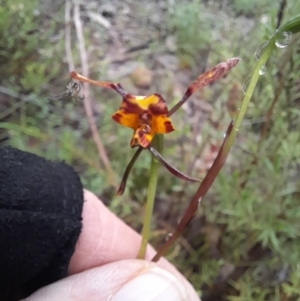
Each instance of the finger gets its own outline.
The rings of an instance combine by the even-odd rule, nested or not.
[[[199,301],[198,296],[189,283],[181,276],[172,274],[161,268],[156,264],[148,261],[136,260],[122,260],[124,261],[115,262],[83,272],[79,274],[70,276],[58,282],[41,289],[23,301],[51,301],[60,300],[69,301],[73,300],[80,301],[97,301],[101,300],[110,301],[149,301],[147,300],[156,301],[175,301],[180,300]]]
[[[95,195],[88,191],[85,191],[85,200],[83,208],[83,228],[76,246],[75,252],[72,256],[69,267],[69,274],[73,274],[106,264],[112,262],[124,259],[133,259],[137,257],[138,252],[141,240],[141,237],[133,230],[106,208],[103,204]],[[173,266],[164,259],[159,260],[159,266],[167,269],[173,272],[176,270]],[[149,246],[145,258],[149,260],[156,254],[153,248]]]

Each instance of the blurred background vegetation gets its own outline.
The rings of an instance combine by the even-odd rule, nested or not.
[[[81,1],[78,11],[74,10],[71,1],[22,0],[0,0],[0,143],[32,152],[54,160],[64,160],[79,173],[85,186],[97,194],[119,216],[138,231],[141,230],[148,179],[150,158],[149,153],[143,152],[129,178],[125,196],[114,197],[115,189],[127,164],[134,152],[129,146],[131,131],[118,125],[111,120],[111,115],[118,107],[121,100],[116,93],[92,86],[84,89],[85,103],[62,97],[54,97],[65,91],[73,65],[78,73],[88,69],[91,78],[121,82],[127,91],[140,96],[156,92],[162,94],[169,104],[176,102],[184,92],[188,84],[206,69],[233,56],[239,56],[243,61],[219,82],[196,93],[173,118],[177,131],[166,136],[164,154],[168,161],[182,171],[197,177],[203,177],[215,158],[230,120],[237,112],[249,76],[262,46],[280,24],[300,12],[300,1],[246,0],[193,0],[187,1],[173,0],[141,1],[125,0]],[[234,147],[220,175],[200,207],[198,214],[168,257],[192,283],[204,301],[221,300],[239,301],[246,300],[300,300],[300,187],[299,174],[300,134],[300,35],[295,35],[288,46],[275,52],[262,75]],[[158,247],[173,229],[197,187],[177,179],[161,167],[153,223],[152,244]],[[90,130],[87,115],[90,104],[104,150],[100,154]],[[101,159],[106,154],[109,161],[104,165]]]

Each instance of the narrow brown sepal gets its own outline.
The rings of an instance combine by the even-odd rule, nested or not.
[[[141,153],[143,149],[142,147],[139,147],[129,163],[128,164],[123,175],[118,191],[117,190],[117,195],[123,195],[124,192],[126,187],[127,179],[130,173],[133,166]]]
[[[213,83],[222,77],[230,70],[236,65],[237,65],[240,60],[239,58],[232,58],[224,62],[221,62],[211,69],[202,74],[193,82],[192,82],[179,102],[169,111],[168,116],[170,116],[174,114],[185,102],[194,92],[204,87]]]
[[[159,162],[165,166],[167,170],[171,172],[172,174],[181,179],[184,180],[192,182],[201,182],[201,180],[196,178],[191,177],[181,172],[177,169],[168,163],[156,149],[151,146],[148,148],[151,153]]]

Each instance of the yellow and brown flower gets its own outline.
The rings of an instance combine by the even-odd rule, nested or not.
[[[182,179],[195,182],[200,180],[188,176],[182,173],[165,161],[161,154],[150,144],[156,134],[166,134],[175,130],[169,117],[174,114],[186,101],[195,91],[213,83],[217,80],[222,77],[239,62],[239,58],[233,58],[220,63],[211,69],[202,74],[193,82],[189,86],[181,99],[172,109],[168,110],[165,100],[158,94],[154,94],[147,96],[135,96],[126,92],[119,83],[115,83],[100,81],[96,81],[85,77],[79,74],[75,71],[71,72],[71,78],[84,82],[112,89],[119,93],[123,99],[117,112],[113,114],[112,119],[123,126],[133,129],[133,136],[130,143],[130,147],[139,147],[137,151],[129,163],[124,173],[118,194],[123,194],[125,187],[127,178],[133,165],[143,149],[147,149],[173,174]]]
[[[148,148],[150,145],[153,138],[156,134],[165,134],[174,131],[174,128],[170,119],[168,116],[168,109],[165,101],[159,94],[154,94],[145,97],[141,96],[135,96],[128,94],[124,97],[119,109],[112,117],[113,120],[126,127],[132,128],[134,131],[130,144],[131,147],[141,146],[143,148]]]

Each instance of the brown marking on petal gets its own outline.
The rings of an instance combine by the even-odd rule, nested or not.
[[[141,147],[146,148],[148,148],[150,144],[151,141],[150,141],[147,139],[145,134],[142,134],[140,137],[139,143],[138,143]]]
[[[157,94],[152,94],[154,95],[158,98],[158,102],[154,104],[150,104],[149,107],[149,111],[154,115],[163,115],[168,114],[168,109],[165,101],[161,95]]]
[[[133,96],[129,94],[125,97],[124,97],[122,102],[120,106],[120,109],[124,110],[125,113],[130,113],[139,115],[139,114],[143,112],[143,111],[136,102],[134,96]]]
[[[146,135],[141,132],[139,132],[138,135],[138,137],[133,137],[131,140],[130,144],[131,148],[138,147],[136,146],[141,146],[142,148],[146,148],[150,145],[150,141],[147,140],[145,136]]]
[[[156,134],[165,134],[170,132],[174,130],[174,128],[171,121],[169,117],[167,117],[164,115],[159,115],[157,116],[153,116],[151,128],[151,131]]]
[[[162,115],[167,115],[168,113],[168,109],[166,105],[167,104],[158,104],[154,105],[150,105],[149,108],[149,112],[151,112],[153,116]]]
[[[171,122],[169,121],[165,121],[164,123],[166,130],[167,133],[169,133],[175,130]]]
[[[112,119],[123,126],[131,128],[135,130],[136,129],[139,127],[139,120],[137,115],[132,113],[127,113],[123,111],[125,110],[119,110],[112,115]]]
[[[137,133],[139,139],[143,139],[144,135],[145,134],[141,131],[143,130],[139,130]]]
[[[139,142],[137,138],[133,137],[130,142],[130,143],[131,148],[133,148],[137,146],[139,146]]]
[[[122,117],[123,116],[119,113],[115,113],[112,117],[113,120],[119,123],[120,123],[120,121]]]
[[[141,147],[146,148],[149,146],[150,142],[146,137],[144,130],[145,129],[141,130],[140,130],[137,132],[138,136],[138,143]]]
[[[152,95],[144,96],[136,96],[136,100],[140,107],[144,110],[148,110],[149,106],[152,105],[160,104],[165,102],[162,97],[158,94],[150,94]]]
[[[155,93],[152,95],[158,98],[158,103],[160,103],[165,104],[166,102],[164,98],[159,94],[157,93]]]

